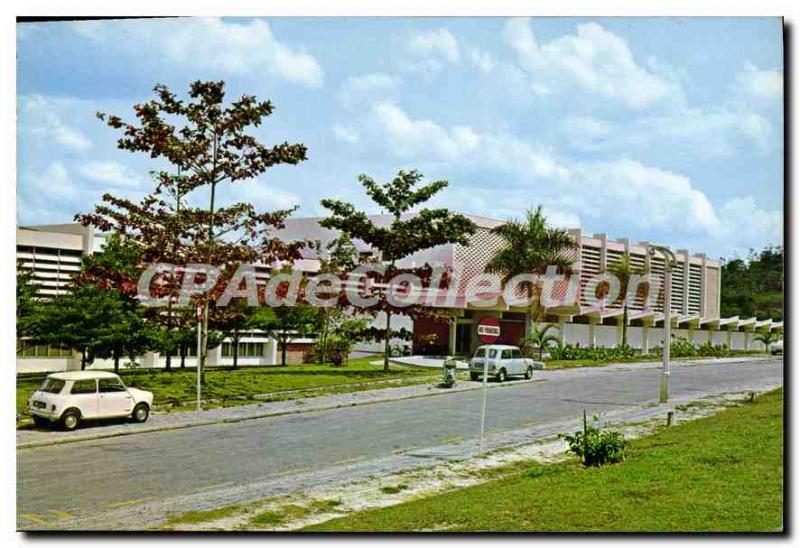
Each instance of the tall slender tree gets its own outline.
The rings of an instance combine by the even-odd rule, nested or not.
[[[134,106],[135,122],[126,122],[117,116],[98,113],[99,118],[110,126],[123,132],[117,143],[120,149],[147,154],[151,157],[167,160],[179,173],[178,180],[182,194],[203,188],[208,190],[209,203],[206,209],[185,211],[175,218],[189,220],[193,228],[204,226],[204,232],[193,231],[192,249],[198,256],[196,261],[220,267],[232,265],[237,262],[254,262],[260,259],[266,263],[295,258],[299,246],[285,246],[278,238],[264,234],[264,227],[279,227],[289,212],[259,213],[249,204],[238,204],[222,209],[217,202],[217,189],[220,184],[239,182],[258,177],[271,167],[280,164],[296,164],[306,159],[306,146],[285,142],[275,146],[266,146],[247,131],[257,126],[275,110],[271,102],[257,100],[253,95],[245,95],[225,106],[225,85],[223,81],[211,82],[194,81],[190,86],[188,101],[181,100],[164,85],[155,85],[155,99]],[[212,295],[203,295],[197,299],[203,311],[202,316],[200,367],[201,375],[206,362],[209,345],[209,317]],[[115,219],[122,227],[128,219]],[[119,201],[107,200],[114,205],[121,205]],[[174,175],[163,175],[162,179],[171,179]]]
[[[371,221],[366,213],[358,210],[350,203],[329,199],[322,200],[322,204],[331,214],[319,223],[324,227],[341,231],[365,242],[380,254],[380,260],[387,267],[383,282],[387,282],[393,275],[398,274],[397,261],[420,251],[448,243],[467,244],[468,238],[476,229],[474,223],[466,217],[443,208],[431,209],[421,209],[414,214],[410,214],[416,207],[425,203],[448,185],[447,181],[441,180],[423,184],[423,175],[416,170],[406,171],[401,170],[391,181],[380,183],[366,175],[360,175],[359,180],[369,198],[382,209],[390,213],[391,223],[384,226]],[[390,342],[392,337],[391,318],[393,314],[414,314],[414,309],[392,307],[385,290],[380,296],[379,304],[375,309],[385,313],[384,342],[384,370],[389,370]],[[427,268],[417,270],[417,274],[424,274],[422,270],[431,270]]]
[[[636,275],[642,275],[645,269],[632,265],[630,253],[626,251],[620,258],[620,259],[609,267],[609,271],[617,277],[620,285],[621,302],[623,310],[622,327],[622,334],[621,347],[627,347],[627,337],[629,310],[629,306],[628,291],[632,277]]]
[[[535,209],[529,209],[522,221],[514,219],[492,229],[492,233],[500,237],[501,245],[486,265],[486,271],[503,275],[504,284],[515,276],[522,274],[545,274],[548,266],[555,266],[562,271],[568,270],[574,262],[570,252],[576,247],[576,241],[566,230],[549,226],[540,206]],[[544,320],[545,311],[541,298],[542,284],[526,281],[521,286],[528,300],[528,322]]]

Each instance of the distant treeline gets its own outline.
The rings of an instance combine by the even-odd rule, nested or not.
[[[721,311],[722,317],[734,316],[747,317],[755,316],[759,319],[783,320],[784,251],[782,246],[766,247],[758,253],[752,249],[747,259],[732,259],[724,262],[722,270]]]

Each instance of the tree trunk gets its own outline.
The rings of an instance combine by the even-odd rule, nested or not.
[[[81,351],[81,370],[85,370],[86,364],[86,349],[84,346]]]
[[[171,359],[172,349],[168,347],[165,358],[165,371],[167,372],[171,372]]]
[[[233,350],[233,369],[236,369],[238,364],[238,349],[239,339],[238,335],[236,335],[232,338]]]
[[[622,347],[627,347],[627,338],[628,316],[628,307],[627,303],[623,303],[623,315],[622,338]]]
[[[286,365],[286,353],[288,344],[288,340],[285,336],[281,338],[279,343],[281,347],[281,365],[285,367]]]
[[[327,363],[327,338],[329,319],[329,312],[327,308],[324,308],[322,314],[323,312],[323,321],[321,333],[320,350],[320,360],[322,364]]]
[[[114,371],[117,375],[119,373],[119,369],[120,353],[119,349],[115,348],[113,352],[114,364]]]
[[[179,345],[180,359],[180,367],[181,369],[185,369],[185,360],[187,352],[187,347],[186,343],[182,343]]]
[[[390,323],[391,315],[388,309],[386,311],[385,342],[384,351],[384,371],[387,372],[389,371],[390,339],[391,335],[391,328]]]

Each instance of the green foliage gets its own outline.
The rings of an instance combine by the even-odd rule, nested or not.
[[[316,333],[319,329],[319,317],[318,309],[312,306],[299,303],[293,306],[261,307],[255,310],[249,317],[247,321],[247,327],[262,330],[272,337],[276,339],[281,350],[281,365],[286,366],[286,349],[292,338],[301,338]]]
[[[725,262],[722,267],[721,316],[756,317],[760,319],[771,319],[782,322],[784,316],[783,307],[784,269],[784,252],[782,246],[772,246],[757,252],[752,250],[747,259],[732,259]]]
[[[541,326],[532,325],[530,334],[522,340],[522,346],[526,351],[529,346],[538,350],[538,357],[541,361],[545,348],[552,343],[557,346],[561,340],[550,331],[554,330],[558,331],[558,327],[553,324],[546,324]]]
[[[687,339],[682,337],[677,337],[672,340],[670,347],[670,354],[671,358],[695,357],[725,357],[734,354],[726,345],[713,345],[707,342],[697,346]],[[663,344],[652,349],[651,354],[655,356],[661,356],[663,352]]]
[[[501,238],[502,246],[495,253],[486,266],[486,272],[502,274],[506,281],[519,274],[545,274],[547,266],[554,265],[563,271],[570,267],[573,262],[566,252],[572,250],[576,244],[575,240],[566,230],[549,227],[540,205],[534,210],[528,210],[523,221],[511,220],[493,229],[493,233]],[[531,300],[531,310],[534,319],[540,319],[544,312],[538,295],[541,290],[541,286],[524,283],[522,286]]]
[[[639,351],[628,346],[608,347],[582,347],[575,345],[568,344],[564,345],[553,346],[549,350],[551,360],[584,360],[607,361],[628,360],[633,359],[640,355]]]
[[[780,335],[776,332],[771,330],[769,331],[757,333],[754,337],[755,340],[760,342],[764,344],[766,350],[769,350],[770,345],[780,339]]]
[[[568,452],[573,454],[579,458],[585,466],[600,466],[604,464],[620,462],[624,459],[624,452],[627,443],[622,433],[603,429],[597,426],[598,416],[593,417],[593,422],[588,424],[584,410],[583,421],[583,430],[577,431],[574,435],[564,434],[559,435],[568,443],[569,448]]]

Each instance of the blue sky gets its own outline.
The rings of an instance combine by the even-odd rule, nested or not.
[[[266,143],[304,142],[310,159],[299,166],[279,166],[258,179],[225,189],[224,201],[250,201],[264,209],[300,205],[297,215],[322,215],[321,197],[339,197],[376,212],[361,193],[357,174],[389,179],[399,168],[416,168],[432,179],[447,178],[451,186],[434,201],[457,211],[502,219],[521,216],[527,208],[541,203],[553,224],[707,252],[711,257],[744,255],[749,248],[782,243],[783,176],[782,31],[780,19],[579,18],[315,18],[275,18],[267,19],[174,19],[18,24],[18,220],[20,224],[69,223],[75,213],[88,211],[105,191],[136,199],[153,188],[147,173],[158,166],[148,158],[115,149],[115,133],[93,116],[99,110],[130,117],[132,104],[150,98],[153,84],[164,83],[182,94],[194,79],[225,79],[230,98],[246,92],[274,101],[277,110],[256,132]]]

